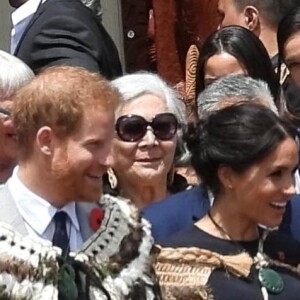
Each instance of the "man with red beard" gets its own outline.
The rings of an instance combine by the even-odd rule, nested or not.
[[[114,132],[114,110],[119,100],[119,95],[101,75],[91,73],[83,68],[67,66],[58,66],[47,69],[16,93],[12,110],[12,116],[19,145],[19,164],[8,181],[0,190],[0,200],[1,206],[0,221],[13,225],[14,229],[25,235],[44,238],[51,241],[66,252],[78,249],[84,241],[92,235],[93,231],[90,225],[90,212],[100,198],[102,191],[102,176],[111,161],[110,150],[111,142]]]
[[[11,175],[17,160],[17,144],[14,133],[14,129],[10,115],[10,112],[12,104],[12,97],[15,92],[35,76],[29,67],[17,58],[4,51],[0,50],[0,146],[0,185],[6,182],[6,181]]]

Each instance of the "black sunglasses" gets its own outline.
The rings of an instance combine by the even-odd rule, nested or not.
[[[135,142],[142,138],[146,134],[148,125],[153,129],[154,135],[160,140],[166,141],[172,139],[175,135],[177,131],[178,127],[178,123],[177,119],[174,114],[170,113],[162,113],[156,115],[151,121],[147,121],[142,116],[136,115],[131,114],[122,116],[117,119],[116,126],[116,131],[120,139],[124,141],[131,142]]]
[[[11,115],[10,111],[7,110],[0,107],[0,113],[4,114],[5,115],[10,116]]]

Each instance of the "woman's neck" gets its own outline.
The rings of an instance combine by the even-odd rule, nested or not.
[[[229,205],[228,206],[228,202],[222,201],[217,200],[214,204],[210,211],[210,215],[211,216],[207,215],[196,223],[196,226],[210,234],[217,237],[230,240],[241,241],[251,241],[256,239],[259,237],[258,224],[248,219],[245,215],[241,214],[238,210]]]
[[[165,181],[153,184],[145,184],[134,182],[136,183],[127,182],[123,181],[118,184],[120,191],[120,195],[131,200],[136,206],[140,211],[146,206],[154,202],[160,201],[169,195],[167,188],[167,184]]]

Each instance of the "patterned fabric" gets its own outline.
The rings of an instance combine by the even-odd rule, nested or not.
[[[95,233],[81,248],[78,252],[70,253],[68,258],[64,259],[61,255],[61,248],[53,247],[49,241],[22,236],[9,225],[0,222],[0,299],[64,299],[68,300],[87,299],[109,299],[113,300],[126,299],[161,299],[159,289],[151,265],[151,254],[153,243],[148,222],[142,219],[136,209],[125,200],[108,195],[104,195],[99,204],[105,215],[99,228]]]

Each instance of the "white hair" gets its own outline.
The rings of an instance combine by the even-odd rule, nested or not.
[[[274,100],[267,84],[267,83],[261,80],[254,79],[248,76],[238,75],[227,75],[215,81],[202,91],[199,95],[197,99],[197,104],[198,116],[201,117],[205,116],[209,112],[219,110],[220,108],[221,101],[240,102],[256,101],[257,102],[268,107],[269,108],[278,115],[278,111],[274,102]]]
[[[34,73],[26,64],[16,57],[4,51],[0,50],[0,99],[10,99],[13,94],[21,87],[34,78]]]
[[[168,112],[173,113],[176,117],[181,126],[177,132],[177,145],[175,161],[176,166],[185,164],[189,161],[190,155],[185,143],[183,140],[183,132],[182,128],[187,124],[186,110],[183,101],[181,101],[179,96],[176,91],[172,88],[158,75],[148,72],[139,72],[135,73],[122,76],[112,81],[112,85],[119,90],[122,97],[122,101],[116,111],[117,115],[123,104],[145,94],[151,94],[159,97],[165,101]]]

